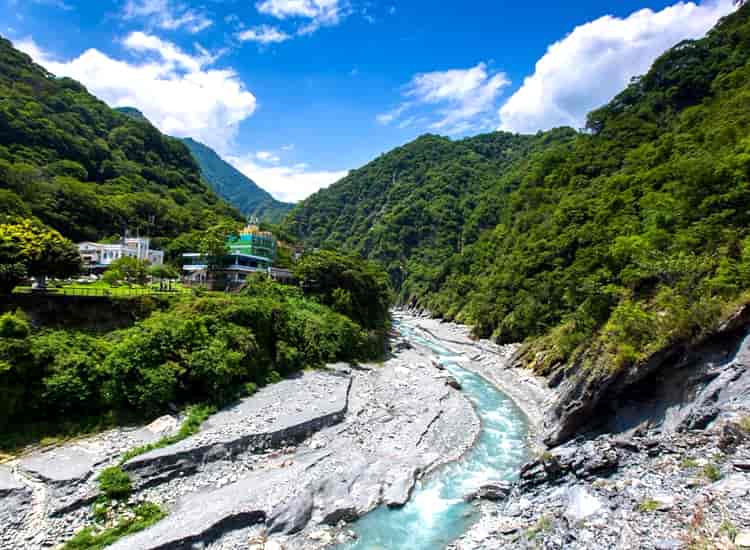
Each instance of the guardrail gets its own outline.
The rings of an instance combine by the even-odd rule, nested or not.
[[[115,287],[110,288],[78,286],[68,286],[64,287],[38,288],[23,287],[19,287],[14,290],[14,294],[54,295],[73,296],[119,297],[158,295],[164,296],[193,294],[194,290],[187,288],[171,289]]]

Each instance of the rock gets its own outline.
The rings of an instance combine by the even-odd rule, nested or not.
[[[302,530],[308,523],[312,515],[313,507],[313,495],[311,491],[304,491],[285,503],[277,507],[269,516],[266,522],[269,533],[293,534]]]
[[[674,539],[659,539],[654,542],[654,546],[655,550],[681,550],[685,547],[684,543],[678,540]]]
[[[738,533],[735,538],[734,542],[737,547],[742,548],[750,548],[750,531],[746,530]]]
[[[325,456],[324,451],[310,452],[306,458],[285,469],[273,469],[251,474],[237,482],[215,490],[191,493],[179,501],[170,515],[150,528],[115,542],[108,550],[154,550],[164,548],[182,548],[189,542],[197,540],[210,540],[235,529],[240,525],[244,527],[263,523],[275,512],[279,522],[283,518],[297,518],[293,513],[285,514],[275,509],[285,481],[296,477]],[[294,525],[295,521],[289,520],[284,526]]]
[[[733,474],[710,485],[709,488],[713,493],[725,494],[734,498],[742,498],[750,494],[750,480],[746,475],[739,473]]]
[[[333,538],[330,531],[321,529],[312,533],[308,536],[309,539],[320,542],[324,544],[328,544],[328,543],[332,542]]]
[[[721,428],[721,435],[719,439],[718,445],[721,450],[725,452],[731,452],[742,442],[746,439],[747,435],[745,431],[737,423],[731,422],[726,422]]]
[[[457,390],[461,390],[462,389],[462,385],[453,377],[449,376],[445,378],[445,384],[448,386]]]
[[[652,500],[656,503],[656,511],[667,511],[673,508],[675,503],[675,497],[670,495],[660,494],[652,496]]]
[[[410,497],[418,475],[419,469],[415,467],[408,467],[404,468],[398,468],[391,472],[391,478],[384,489],[383,494],[383,503],[390,508],[395,508],[404,506]]]
[[[574,526],[581,522],[599,514],[604,508],[600,499],[592,495],[583,486],[575,486],[568,490],[566,496],[567,503],[565,508],[564,515],[570,525]]]
[[[475,491],[466,495],[465,500],[470,501],[478,499],[482,500],[497,501],[501,501],[508,497],[512,489],[512,484],[505,481],[501,481],[484,485]]]

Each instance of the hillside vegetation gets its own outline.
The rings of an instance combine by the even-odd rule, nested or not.
[[[63,422],[75,429],[87,420],[99,426],[128,418],[147,419],[169,411],[170,407],[200,402],[221,405],[305,368],[324,367],[327,363],[379,358],[383,352],[391,295],[386,274],[371,262],[328,252],[308,255],[296,266],[304,287],[284,286],[261,275],[249,278],[241,293],[202,293],[184,296],[147,308],[156,311],[130,328],[112,331],[89,332],[33,326],[22,312],[6,312],[0,319],[0,449],[34,438],[39,433],[59,433]],[[142,305],[145,309],[154,298],[146,297]],[[334,280],[326,275],[330,272],[342,274]]]
[[[286,220],[286,226],[312,246],[343,246],[385,263],[402,303],[416,304],[439,315],[474,325],[477,336],[491,336],[500,342],[535,340],[546,353],[537,355],[536,366],[541,372],[579,356],[584,349],[598,350],[591,362],[621,369],[674,342],[700,339],[750,289],[750,65],[750,6],[745,5],[719,23],[704,39],[683,42],[661,56],[645,76],[636,79],[607,105],[591,113],[585,134],[562,128],[531,136],[497,133],[456,141],[428,135],[381,157],[300,204]]]
[[[214,191],[238,209],[246,216],[254,216],[264,222],[277,223],[292,209],[294,205],[276,200],[271,194],[261,188],[252,180],[221,158],[214,150],[203,144],[192,139],[189,138],[182,140],[191,152],[197,163],[205,180]]]
[[[146,121],[140,121],[111,109],[86,91],[82,85],[72,79],[54,77],[24,54],[14,49],[9,41],[0,38],[0,217],[35,217],[73,240],[99,239],[121,233],[124,226],[153,236],[170,238],[191,230],[201,229],[228,219],[239,219],[239,213],[211,191],[202,180],[199,169],[188,150],[180,141],[163,135]]]

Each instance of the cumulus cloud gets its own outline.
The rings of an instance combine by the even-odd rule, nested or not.
[[[176,30],[184,27],[189,32],[195,34],[211,26],[214,22],[204,14],[180,4],[173,3],[168,0],[127,0],[122,13],[124,19],[131,19],[142,18],[162,29],[169,30]]]
[[[497,107],[497,100],[502,92],[510,83],[505,73],[499,72],[494,73],[490,72],[486,63],[479,63],[475,66],[467,69],[457,69],[416,74],[403,90],[405,101],[392,110],[377,116],[376,120],[381,124],[389,124],[398,120],[407,113],[412,114],[405,121],[401,121],[401,128],[409,125],[416,121],[412,111],[426,106],[434,111],[428,123],[430,129],[445,132],[449,134],[458,134],[490,127],[495,123],[494,112]]]
[[[272,152],[266,151],[259,151],[255,153],[255,156],[258,160],[269,163],[276,164],[280,162],[280,157],[276,154]]]
[[[336,26],[348,13],[347,2],[338,0],[262,0],[255,5],[260,13],[282,20],[293,18],[307,20],[304,24],[297,29],[297,34],[302,35],[310,34],[324,26]]]
[[[54,74],[71,77],[83,83],[94,94],[112,106],[132,106],[141,110],[148,119],[162,131],[171,135],[196,138],[221,152],[229,149],[241,121],[253,114],[257,101],[232,69],[210,69],[216,58],[201,48],[197,55],[186,53],[175,45],[148,34],[137,32],[127,36],[123,42],[124,47],[137,57],[136,61],[116,59],[94,49],[87,50],[76,58],[66,61],[55,60],[29,38],[15,45]]]
[[[275,43],[280,43],[288,40],[292,38],[292,36],[275,27],[265,25],[261,25],[238,33],[237,37],[240,41],[247,42],[256,42],[263,45]]]
[[[589,111],[606,103],[627,84],[633,76],[644,74],[659,55],[681,40],[702,37],[721,17],[733,10],[733,0],[708,0],[699,5],[692,2],[680,2],[657,12],[647,9],[640,10],[625,18],[606,16],[577,27],[565,38],[551,45],[544,56],[536,64],[535,71],[499,110],[501,130],[529,133],[564,125],[581,128]]]
[[[327,187],[347,175],[349,171],[320,171],[310,170],[306,164],[297,164],[289,166],[270,166],[258,163],[255,155],[246,155],[244,156],[228,156],[227,160],[247,176],[255,181],[279,200],[287,202],[296,202],[302,200],[320,189]]]

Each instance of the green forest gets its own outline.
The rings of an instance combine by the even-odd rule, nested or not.
[[[161,246],[165,240],[193,230],[198,230],[229,220],[241,220],[239,212],[214,194],[201,178],[200,170],[185,145],[178,140],[163,135],[150,124],[114,110],[90,94],[80,83],[68,78],[57,78],[32,62],[29,57],[13,48],[10,42],[0,38],[0,216],[34,217],[73,241],[101,239],[120,234],[124,228],[154,237],[156,246]]]
[[[129,328],[97,332],[34,326],[22,311],[0,314],[0,451],[43,435],[78,431],[87,425],[95,429],[133,419],[144,420],[169,412],[169,406],[205,403],[220,406],[301,369],[322,367],[331,362],[376,359],[383,355],[385,334],[389,327],[388,312],[392,298],[387,275],[372,262],[328,252],[308,255],[295,266],[301,286],[281,285],[262,275],[251,278],[240,293],[203,292],[166,299],[140,298],[152,313]],[[326,277],[330,273],[346,274],[339,278]]]
[[[384,155],[300,204],[286,220],[286,227],[311,246],[342,247],[385,263],[401,303],[424,308],[440,316],[473,325],[475,334],[502,342],[526,341],[535,344],[535,367],[543,372],[577,358],[608,368],[623,368],[674,342],[699,340],[738,304],[750,299],[750,109],[750,6],[745,5],[719,23],[704,39],[677,44],[608,104],[590,113],[585,132],[563,128],[528,136],[494,133],[457,141],[429,135]]]

